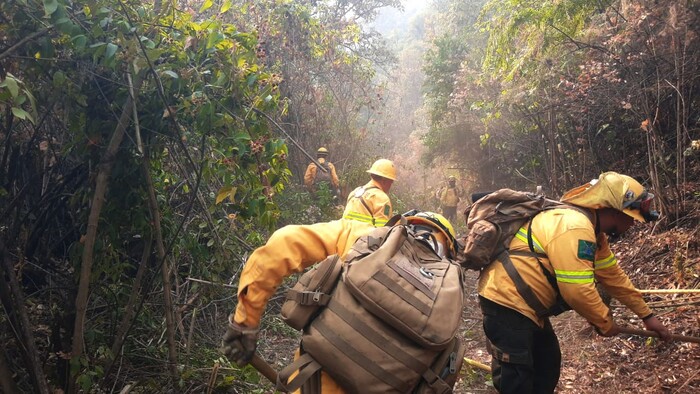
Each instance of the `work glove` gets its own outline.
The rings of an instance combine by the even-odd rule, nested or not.
[[[252,359],[256,350],[259,328],[251,328],[245,327],[229,320],[229,326],[223,337],[221,351],[230,361],[234,362],[239,366],[243,366],[249,363]]]
[[[657,332],[662,340],[666,341],[671,339],[671,332],[653,315],[652,315],[642,320],[647,330],[653,331]]]

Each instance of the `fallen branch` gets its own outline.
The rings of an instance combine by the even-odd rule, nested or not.
[[[27,42],[43,35],[47,33],[54,28],[51,26],[46,28],[39,31],[33,33],[25,37],[12,46],[1,53],[0,54],[0,60],[4,59],[4,58],[9,56]]]
[[[700,304],[700,299],[698,299],[698,296],[694,296],[684,299],[666,300],[647,302],[647,305],[651,308],[655,309],[668,308],[676,308],[684,306],[689,306],[696,305]],[[618,302],[615,302],[608,306],[614,308],[627,308],[626,306]]]
[[[219,361],[215,362],[207,384],[207,394],[211,394],[213,391],[214,387],[217,377],[220,366],[220,365]]]
[[[328,173],[329,171],[317,161],[317,159],[304,150],[298,142],[290,136],[288,132],[283,128],[273,119],[264,112],[253,107],[250,107],[250,109],[258,114],[263,116],[276,126],[279,130],[283,132],[288,139],[308,158],[319,168],[324,172]]]
[[[670,303],[672,302],[666,301],[648,302],[647,305],[651,308],[657,309],[664,308],[679,308],[677,307],[696,305],[700,304],[700,300],[696,299],[691,299],[693,300],[689,300],[682,302],[676,302]]]
[[[190,281],[211,285],[220,286],[222,287],[235,289],[238,287],[237,286],[225,284],[202,280],[203,279],[198,279],[190,277],[186,277],[186,281]]]

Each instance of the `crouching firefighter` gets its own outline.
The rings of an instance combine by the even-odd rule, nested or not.
[[[479,301],[483,314],[483,328],[490,344],[494,387],[501,393],[553,393],[560,377],[561,357],[559,343],[548,317],[572,309],[587,320],[601,336],[614,336],[620,333],[610,310],[601,299],[593,282],[598,281],[607,292],[634,312],[648,329],[657,332],[664,341],[670,338],[670,332],[655,316],[619,265],[608,244],[608,236],[617,236],[630,228],[635,220],[646,223],[659,217],[651,208],[653,196],[631,177],[613,172],[605,172],[591,182],[573,189],[564,194],[559,205],[555,202],[522,225],[510,242],[507,253],[483,269],[478,282]]]
[[[452,225],[438,213],[412,211],[392,218],[386,227],[375,228],[371,223],[345,219],[309,225],[288,225],[274,232],[266,244],[253,252],[242,271],[238,289],[238,302],[223,338],[222,351],[230,360],[242,366],[250,362],[256,350],[261,316],[268,301],[284,278],[320,262],[305,273],[288,293],[282,312],[283,319],[294,328],[303,330],[302,341],[293,363],[279,373],[278,390],[306,393],[381,393],[392,392],[449,393],[458,375],[465,348],[457,336],[463,300],[462,269],[452,261],[458,247]],[[303,323],[293,316],[284,316],[288,303],[294,304],[297,311],[306,309],[314,298],[314,313],[306,313]],[[312,286],[311,291],[302,291],[306,286]]]

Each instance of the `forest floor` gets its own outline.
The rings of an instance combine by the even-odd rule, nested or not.
[[[610,338],[598,336],[583,318],[571,311],[551,319],[562,349],[562,368],[557,393],[652,393],[687,394],[700,392],[700,344],[677,342],[662,342],[656,339],[625,334]],[[649,226],[636,226],[612,246],[621,265],[638,289],[671,289],[686,288],[695,289],[700,287],[700,228],[694,219],[694,225],[675,229],[665,232],[652,231]],[[659,318],[674,334],[700,337],[700,294],[645,294],[645,298]],[[266,319],[272,319],[271,329],[264,330],[259,341],[259,352],[278,370],[290,363],[298,342],[298,332],[284,329],[278,313],[282,298],[279,293],[271,303]],[[466,306],[463,312],[462,334],[467,348],[465,357],[489,366],[491,357],[486,350],[475,289],[476,273],[469,272],[467,282]],[[455,393],[494,393],[489,372],[464,364]],[[614,299],[611,305],[617,324],[639,329],[644,329],[642,321]],[[273,393],[271,384],[262,389]]]

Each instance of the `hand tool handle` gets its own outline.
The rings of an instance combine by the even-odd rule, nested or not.
[[[277,379],[278,373],[273,369],[271,365],[264,360],[256,353],[250,363],[254,368],[269,380],[275,385],[277,384]]]
[[[621,333],[631,334],[635,335],[651,337],[659,337],[659,334],[657,332],[648,330],[635,329],[627,327],[619,327]],[[672,340],[686,342],[700,343],[700,337],[696,337],[673,334],[671,336]]]

